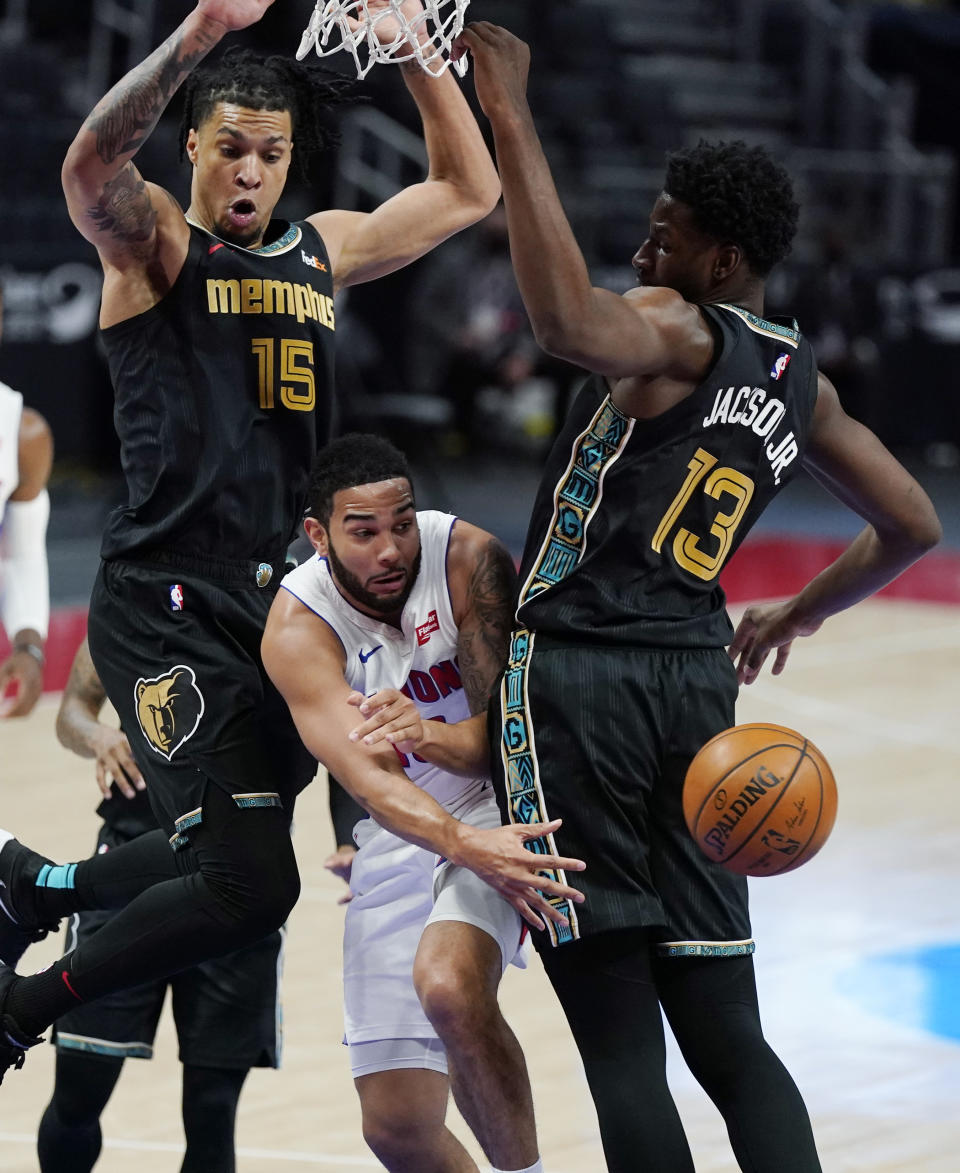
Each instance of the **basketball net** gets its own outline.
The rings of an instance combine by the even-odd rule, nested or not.
[[[452,44],[463,28],[463,17],[470,0],[316,0],[316,5],[295,56],[301,61],[313,47],[320,58],[345,49],[353,56],[358,78],[364,77],[375,63],[394,64],[416,60],[426,72],[439,77],[451,64],[461,77],[467,72],[467,54],[454,63],[449,56]],[[381,40],[380,33],[393,32],[392,38]]]

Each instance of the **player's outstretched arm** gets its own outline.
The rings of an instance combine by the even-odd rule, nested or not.
[[[123,733],[100,722],[99,716],[106,701],[106,693],[94,667],[85,636],[77,650],[56,719],[56,736],[64,747],[84,758],[94,758],[97,784],[104,798],[111,798],[111,778],[126,798],[134,798],[136,790],[144,790],[144,782],[133,758],[127,738]]]
[[[4,565],[6,588],[0,601],[0,619],[11,643],[11,654],[0,665],[0,716],[27,716],[42,695],[45,648],[49,616],[49,579],[46,549],[46,536],[49,513],[48,482],[53,460],[52,433],[45,419],[33,409],[25,408],[22,413],[18,437],[18,483],[7,503],[0,543],[0,561]],[[15,693],[4,699],[4,695],[12,685]]]
[[[533,854],[525,849],[523,842],[553,832],[559,823],[481,830],[455,820],[435,800],[407,779],[392,748],[370,748],[348,739],[356,719],[346,701],[350,690],[343,676],[343,653],[336,640],[289,592],[281,590],[271,608],[261,648],[265,668],[287,703],[304,744],[382,826],[401,837],[472,870],[504,896],[534,927],[543,928],[542,916],[563,924],[566,919],[543,898],[553,894],[581,902],[581,894],[541,872],[559,870],[583,870],[582,861]]]
[[[274,0],[199,0],[193,12],[145,61],[125,75],[96,105],[68,150],[62,169],[62,182],[70,216],[78,230],[97,248],[105,262],[121,267],[127,263],[147,260],[155,253],[158,227],[170,222],[186,241],[188,231],[179,207],[161,189],[145,182],[131,160],[152,132],[174,93],[194,68],[229,31],[245,28],[257,21]]]
[[[815,633],[826,618],[849,607],[880,590],[940,541],[942,530],[934,508],[925,491],[871,431],[846,414],[830,381],[821,374],[811,435],[803,462],[814,477],[867,522],[867,526],[839,557],[790,600],[782,604],[751,607],[744,614],[729,649],[741,683],[752,683],[770,652],[776,649],[773,673],[778,674],[784,669],[794,637]]]
[[[493,130],[507,216],[512,259],[520,291],[539,345],[549,353],[611,378],[667,374],[679,380],[698,380],[707,368],[713,354],[713,337],[698,311],[674,291],[662,288],[634,290],[626,298],[592,285],[585,261],[564,211],[538,137],[526,96],[529,51],[527,45],[504,29],[486,22],[471,23],[455,44],[456,54],[471,53],[477,96]]]
[[[398,66],[421,115],[428,159],[428,177],[422,182],[403,189],[370,214],[332,209],[308,217],[323,237],[330,256],[336,289],[365,282],[394,271],[419,258],[446,239],[490,214],[500,197],[500,180],[476,121],[451,70],[436,78],[426,72],[414,61]]]

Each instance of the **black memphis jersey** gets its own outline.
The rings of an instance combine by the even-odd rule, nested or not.
[[[689,396],[653,420],[629,418],[612,404],[604,379],[593,377],[585,384],[548,459],[534,507],[521,566],[517,621],[525,628],[576,642],[676,648],[716,647],[728,644],[733,632],[717,576],[768,503],[800,468],[817,395],[817,370],[810,345],[792,324],[760,319],[735,306],[701,306],[717,337],[716,357],[709,375]]]
[[[272,221],[266,237],[272,242],[256,251],[230,245],[192,224],[188,256],[174,286],[154,308],[102,331],[115,392],[115,419],[129,499],[109,519],[102,546],[104,559],[131,559],[160,550],[230,560],[281,561],[303,512],[312,460],[319,445],[329,439],[333,402],[334,306],[329,260],[321,237],[310,224]]]

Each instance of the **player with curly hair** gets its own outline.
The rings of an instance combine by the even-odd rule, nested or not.
[[[470,26],[456,50],[472,52],[477,95],[493,129],[517,281],[538,340],[545,350],[591,371],[546,463],[528,531],[509,664],[491,711],[494,774],[504,818],[519,824],[561,816],[564,824],[540,846],[584,859],[583,905],[566,905],[570,927],[534,937],[583,1057],[611,1173],[692,1173],[694,1162],[665,1077],[662,1007],[690,1068],[723,1115],[740,1168],[751,1173],[818,1173],[820,1165],[805,1104],[790,1076],[763,1036],[755,986],[746,880],[706,858],[686,831],[680,793],[688,764],[705,741],[734,723],[738,682],[753,681],[772,648],[780,672],[794,638],[815,632],[826,617],[880,589],[939,539],[940,527],[928,497],[873,434],[846,415],[795,321],[764,316],[764,277],[789,251],[798,217],[789,177],[764,151],[738,143],[703,144],[671,155],[645,240],[632,259],[640,287],[622,297],[594,286],[556,193],[525,96],[529,51],[506,30],[481,22]],[[840,557],[785,605],[749,609],[735,636],[717,577],[762,510],[803,465],[864,518],[868,526]]]

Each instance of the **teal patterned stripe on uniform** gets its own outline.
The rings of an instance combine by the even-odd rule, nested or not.
[[[64,1033],[57,1030],[56,1041],[58,1049],[64,1049],[122,1059],[129,1058],[151,1059],[153,1055],[153,1047],[145,1043],[120,1043]]]
[[[753,939],[728,942],[709,942],[701,941],[679,942],[661,942],[657,944],[656,951],[659,957],[720,957],[752,955],[757,947]]]
[[[262,792],[258,793],[236,794],[232,796],[238,808],[242,809],[263,808],[277,807],[282,809],[282,802],[278,792]]]
[[[771,337],[778,338],[795,348],[799,347],[799,327],[795,320],[793,329],[761,318],[740,307],[726,303],[717,303],[717,308],[730,310],[743,320],[754,332]]]
[[[278,792],[255,792],[231,795],[239,809],[269,808],[282,808],[282,802]],[[174,823],[175,833],[169,839],[172,850],[177,851],[188,845],[188,839],[184,832],[190,828],[198,825],[203,821],[202,808],[198,808],[177,818]]]
[[[515,825],[549,821],[538,772],[533,726],[527,701],[526,676],[534,638],[528,630],[523,629],[513,632],[507,668],[501,684],[501,751],[510,821]],[[568,918],[569,925],[565,927],[546,920],[547,930],[553,947],[580,937],[575,908],[566,898],[547,897],[550,904]],[[540,855],[556,854],[555,838],[550,835],[527,841],[526,848]],[[545,870],[542,874],[566,884],[565,872]]]
[[[578,563],[585,549],[587,526],[600,500],[604,473],[621,451],[632,430],[634,421],[616,408],[608,396],[601,405],[590,424],[576,441],[572,459],[554,494],[554,513],[547,537],[534,569],[524,585],[520,598],[520,608],[528,600],[566,577]]]

